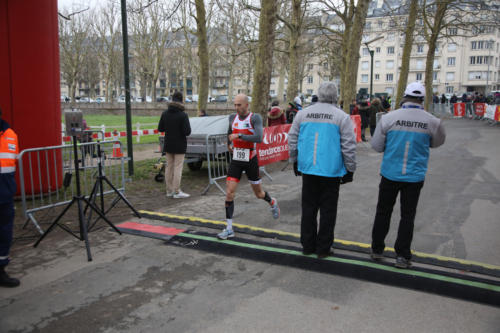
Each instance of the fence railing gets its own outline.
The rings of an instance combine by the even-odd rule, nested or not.
[[[52,209],[69,203],[76,194],[76,181],[73,175],[75,171],[73,145],[56,146],[25,149],[18,155],[20,182],[20,191],[23,214],[27,220],[23,228],[31,221],[35,227],[41,234],[44,232],[37,220],[36,213]],[[90,196],[98,171],[97,142],[78,143],[78,165],[80,174],[81,195]],[[113,145],[120,143],[108,141],[100,142],[102,154],[101,163],[103,172],[119,191],[125,192],[125,158],[112,158]],[[113,193],[112,189],[105,188],[103,194]]]

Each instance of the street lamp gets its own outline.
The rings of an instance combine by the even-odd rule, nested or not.
[[[383,36],[380,36],[376,38],[364,43],[368,50],[371,58],[370,77],[370,90],[369,97],[370,101],[372,100],[373,92],[373,65],[374,55],[374,51],[369,48],[369,44],[374,42],[383,38]]]
[[[493,46],[494,41],[490,39],[489,41],[488,39],[488,61],[487,74],[486,79],[487,79],[486,83],[485,92],[485,97],[489,96],[488,95],[489,85],[490,67],[491,57],[490,59],[491,49]]]

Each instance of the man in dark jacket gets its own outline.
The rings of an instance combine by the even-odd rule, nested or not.
[[[12,278],[4,271],[9,262],[9,253],[12,242],[14,217],[14,196],[16,192],[16,184],[15,180],[16,162],[17,155],[19,151],[17,136],[14,131],[10,128],[9,124],[2,119],[2,111],[0,108],[0,286],[5,287],[17,287],[20,283],[19,279]]]
[[[359,105],[359,113],[361,117],[361,137],[362,141],[367,141],[365,137],[366,128],[369,126],[370,112],[370,107],[367,102],[368,101],[362,101]]]
[[[165,132],[164,146],[163,150],[166,155],[167,163],[165,173],[167,197],[180,198],[188,198],[190,195],[181,191],[180,187],[184,158],[187,146],[187,137],[192,133],[188,116],[184,111],[183,96],[181,92],[175,92],[172,98],[173,102],[170,103],[168,109],[162,113],[158,126],[158,132]]]

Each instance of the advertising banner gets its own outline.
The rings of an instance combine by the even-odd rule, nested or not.
[[[269,164],[283,160],[288,160],[289,156],[288,141],[288,133],[292,124],[287,124],[285,125],[273,126],[264,128],[263,139],[261,143],[257,144],[257,153],[259,164],[259,166],[263,166]]]
[[[455,103],[454,106],[454,116],[457,117],[464,117],[465,115],[465,103]]]
[[[484,116],[484,118],[494,120],[495,118],[496,111],[497,107],[494,105],[487,105],[486,108]]]
[[[500,105],[496,106],[496,107],[494,119],[495,121],[499,122],[500,120]]]
[[[350,116],[353,123],[355,136],[356,138],[356,142],[360,142],[361,140],[361,119],[360,115],[352,115]]]
[[[475,113],[476,116],[483,117],[486,109],[486,104],[484,103],[474,103]]]

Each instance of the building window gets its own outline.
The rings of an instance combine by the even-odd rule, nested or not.
[[[363,48],[362,50],[362,54],[363,56],[367,56],[369,55],[369,51],[368,48]]]
[[[454,81],[455,79],[455,73],[453,72],[447,72],[446,75],[446,81]]]
[[[273,96],[275,95],[275,90],[270,90],[269,93],[272,97]]]
[[[448,56],[447,61],[448,66],[455,66],[456,58],[454,57],[449,57]]]
[[[475,64],[475,59],[476,57],[475,56],[471,56],[470,59],[470,64],[473,65]]]
[[[394,54],[394,46],[389,46],[391,47],[387,47],[387,54]]]
[[[433,64],[433,68],[436,69],[440,68],[439,63],[440,62],[436,59],[434,59]]]
[[[477,44],[477,49],[483,49],[484,47],[484,43],[485,45],[484,41],[478,41]]]
[[[369,62],[367,61],[363,61],[361,65],[361,69],[365,70],[369,69]]]
[[[307,89],[307,93],[308,95],[312,95],[313,93],[313,89]]]
[[[423,53],[424,51],[424,45],[417,45],[417,53]]]
[[[454,87],[452,86],[446,86],[446,93],[453,93],[454,91]]]
[[[361,75],[361,82],[366,83],[368,82],[368,74],[365,74]]]
[[[483,57],[481,56],[477,56],[476,59],[476,64],[482,64],[483,62]]]
[[[381,64],[381,62],[379,61],[375,61],[375,66],[376,68],[380,68]]]
[[[449,43],[451,44],[448,44],[447,48],[449,52],[455,52],[457,48],[457,44],[453,43]]]
[[[307,82],[308,84],[312,84],[313,82],[313,76],[308,76],[307,78]]]
[[[380,78],[380,75],[378,74],[375,74],[374,76],[376,81],[377,79],[377,82]]]
[[[457,35],[458,33],[458,29],[456,28],[448,28],[448,35]]]
[[[386,74],[386,81],[388,82],[392,82],[393,80],[393,75],[392,73],[390,74]]]
[[[376,51],[374,52],[378,53],[381,53],[381,47],[376,47]]]
[[[476,41],[472,41],[471,44],[471,49],[473,50],[477,49],[477,42]]]
[[[328,70],[328,63],[326,62],[323,63],[323,68],[326,70]]]
[[[416,68],[419,69],[423,69],[424,67],[424,61],[422,59],[418,59],[416,62]]]
[[[433,81],[436,81],[437,79],[438,73],[437,72],[433,72]]]
[[[389,69],[393,69],[394,67],[394,61],[392,60],[387,60],[386,63],[386,68]]]
[[[422,81],[422,77],[423,77],[422,73],[416,73],[416,81]]]
[[[378,23],[378,27],[381,28],[383,27],[383,21],[380,20],[376,23]]]
[[[308,64],[308,70],[313,70],[313,64]]]

